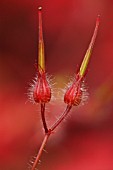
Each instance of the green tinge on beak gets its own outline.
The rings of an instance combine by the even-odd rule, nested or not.
[[[44,48],[44,42],[43,38],[42,23],[42,11],[41,13],[42,7],[40,7],[38,8],[39,14],[39,37],[38,52],[38,67],[39,71],[43,71],[41,70],[45,71],[45,63]]]
[[[94,31],[91,41],[87,50],[85,56],[83,60],[80,68],[79,75],[82,77],[85,75],[87,67],[88,67],[88,65],[92,52],[93,47],[94,45],[98,30],[100,20],[100,16],[98,16],[96,22],[95,30]]]

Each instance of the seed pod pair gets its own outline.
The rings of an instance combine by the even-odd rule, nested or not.
[[[35,102],[38,103],[46,103],[50,101],[51,97],[51,90],[49,81],[47,79],[45,71],[45,63],[44,48],[44,44],[42,28],[42,20],[41,7],[39,7],[39,37],[38,54],[38,76],[35,82],[33,90],[33,97]],[[83,98],[84,90],[82,87],[83,87],[83,80],[86,73],[86,72],[91,55],[94,44],[97,34],[99,23],[99,17],[98,15],[96,22],[96,24],[94,32],[90,43],[87,51],[86,52],[85,56],[83,60],[79,70],[75,77],[73,82],[70,87],[69,86],[64,96],[64,101],[67,105],[76,106],[80,104]]]

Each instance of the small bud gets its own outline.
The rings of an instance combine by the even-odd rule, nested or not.
[[[51,97],[51,91],[50,86],[47,80],[45,72],[42,70],[42,71],[38,73],[38,78],[36,82],[35,82],[33,94],[34,101],[37,103],[46,103],[50,101]]]

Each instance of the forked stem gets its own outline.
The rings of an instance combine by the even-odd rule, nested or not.
[[[65,119],[72,107],[72,105],[67,105],[66,109],[64,111],[57,121],[53,124],[49,130],[48,131],[47,125],[45,119],[45,114],[44,116],[45,110],[45,104],[41,104],[41,111],[43,124],[45,131],[45,135],[43,141],[41,145],[38,153],[34,163],[32,167],[32,170],[36,170],[34,169],[36,168],[41,156],[46,144],[47,144],[48,139],[49,137],[55,129],[59,126],[61,122]]]
[[[49,130],[46,123],[45,114],[45,103],[41,103],[41,116],[43,124],[44,129],[45,131],[45,135],[41,145],[38,153],[34,163],[32,167],[32,170],[35,170],[39,161],[41,156],[49,137],[52,133],[61,123],[66,117],[70,111],[72,107],[73,103],[70,105],[68,104],[66,108],[59,118],[57,120],[51,127]],[[78,74],[82,79],[84,76],[86,71],[91,55],[94,43],[97,35],[99,24],[99,17],[98,15],[95,28],[90,44],[80,67],[80,72],[79,70]],[[41,7],[37,8],[39,9],[39,44],[38,48],[39,50],[38,57],[38,61],[39,69],[40,73],[43,69],[45,73],[45,66],[44,49],[43,33],[42,30],[42,18]],[[79,97],[79,93],[77,93],[74,97],[75,99],[75,97]],[[45,91],[45,89],[48,91],[44,86],[44,93]],[[78,104],[78,98],[77,99],[77,106]],[[70,95],[73,96],[73,94]],[[49,101],[48,99],[47,101]],[[67,101],[66,103],[68,103]]]

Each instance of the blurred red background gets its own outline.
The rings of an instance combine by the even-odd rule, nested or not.
[[[113,1],[109,0],[64,0],[51,0],[47,1],[41,0],[25,0],[21,1],[5,0],[0,2],[0,170],[28,170],[28,163],[37,152],[43,137],[43,132],[40,117],[39,106],[32,105],[30,102],[27,102],[27,90],[29,82],[34,76],[36,71],[34,65],[37,60],[38,25],[37,8],[39,5],[43,6],[43,25],[45,45],[46,55],[46,67],[48,72],[55,77],[55,81],[57,81],[56,88],[64,88],[71,75],[74,75],[78,64],[80,64],[90,41],[94,28],[97,15],[101,14],[101,22],[98,34],[94,48],[91,60],[87,77],[87,82],[90,94],[88,104],[78,108],[73,108],[71,115],[66,122],[61,125],[56,134],[51,137],[46,149],[48,154],[44,152],[41,161],[40,170],[113,170],[113,46]],[[55,102],[53,102],[47,106],[47,115],[48,123],[52,123],[58,113],[62,111],[65,106],[61,100],[62,96],[59,95]]]

